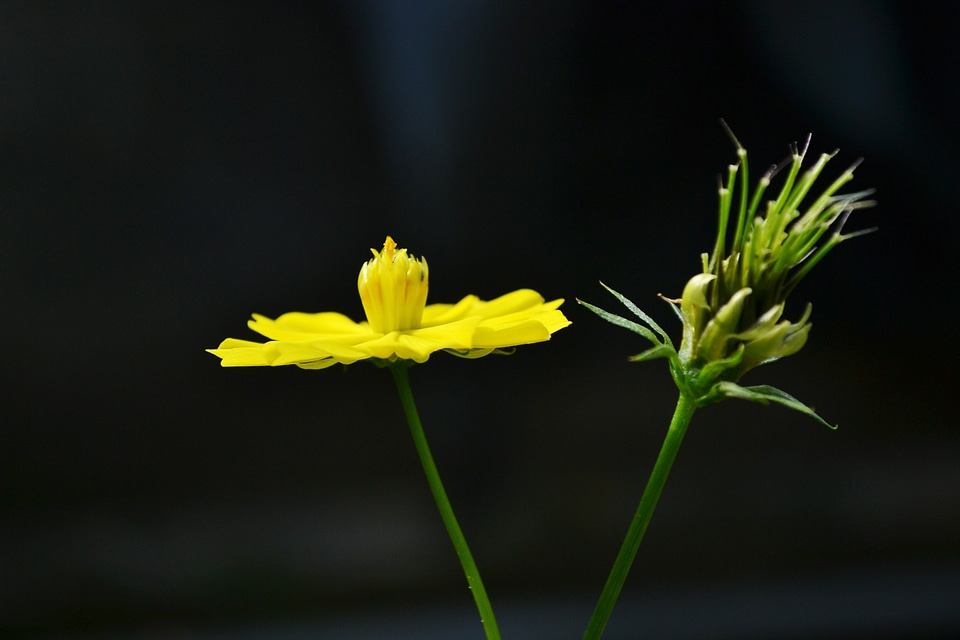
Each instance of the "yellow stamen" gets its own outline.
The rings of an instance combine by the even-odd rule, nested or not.
[[[397,245],[390,235],[388,235],[385,240],[382,252],[383,259],[390,262],[394,262],[394,252],[397,247]],[[375,255],[377,253],[374,251]]]

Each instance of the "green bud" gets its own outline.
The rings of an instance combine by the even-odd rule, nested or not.
[[[793,146],[786,177],[778,195],[761,206],[764,193],[779,168],[768,170],[750,196],[746,152],[734,137],[740,162],[730,167],[728,181],[719,188],[720,202],[718,232],[712,255],[702,258],[704,272],[690,278],[679,303],[684,329],[679,355],[680,364],[701,389],[721,380],[734,382],[754,367],[798,352],[805,344],[811,328],[809,304],[799,321],[781,320],[789,293],[823,256],[842,241],[864,232],[843,235],[840,229],[851,211],[874,204],[863,199],[869,192],[836,196],[836,191],[854,176],[851,167],[805,206],[815,181],[834,154],[823,154],[811,168],[801,175],[801,168],[809,143],[800,151]]]
[[[811,194],[818,177],[835,154],[822,154],[812,167],[800,173],[810,138],[801,151],[792,145],[790,158],[784,167],[774,167],[763,175],[751,194],[749,190],[747,152],[728,129],[737,147],[739,162],[729,167],[727,180],[720,185],[718,228],[712,254],[701,254],[702,271],[689,279],[679,300],[663,298],[673,304],[684,327],[678,351],[666,333],[631,301],[615,291],[609,290],[640,320],[640,324],[580,301],[604,319],[637,333],[654,345],[630,359],[636,361],[667,358],[670,372],[681,393],[701,406],[732,397],[763,403],[777,403],[817,417],[813,410],[783,391],[765,385],[742,387],[737,382],[754,367],[797,353],[806,343],[812,326],[809,321],[812,307],[808,304],[799,321],[783,319],[787,298],[797,285],[837,244],[875,229],[843,233],[843,227],[850,213],[875,204],[865,198],[871,191],[838,195],[838,190],[853,178],[856,162],[816,196]],[[764,194],[781,168],[785,174],[778,194],[764,203]]]

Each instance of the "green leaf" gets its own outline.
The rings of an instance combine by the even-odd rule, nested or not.
[[[677,357],[677,353],[674,348],[670,345],[661,344],[653,347],[639,354],[629,357],[628,360],[632,362],[639,362],[652,360],[660,358],[667,358],[672,360],[673,358]]]
[[[633,313],[656,331],[662,338],[664,343],[673,346],[671,341],[668,335],[655,321],[632,302],[624,296],[601,282],[600,284],[612,294]]]
[[[729,381],[718,382],[715,388],[724,396],[730,398],[737,398],[760,403],[766,405],[772,402],[777,403],[810,416],[814,418],[829,428],[836,430],[837,426],[829,424],[815,412],[813,408],[806,405],[785,392],[769,385],[763,385],[744,387]]]
[[[577,298],[577,302],[593,312],[603,319],[617,326],[625,328],[642,336],[657,346],[662,346],[662,342],[658,338],[651,330],[637,323],[602,309]]]

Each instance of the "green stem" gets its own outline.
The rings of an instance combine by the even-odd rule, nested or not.
[[[399,360],[389,366],[394,378],[415,445],[430,488],[449,536],[459,558],[469,586],[477,606],[486,635],[487,640],[500,640],[500,634],[492,608],[478,570],[465,538],[455,516],[431,453],[414,401],[407,372],[408,364]]]
[[[641,542],[679,449],[688,426],[697,407],[694,401],[681,393],[664,442],[635,514],[584,635],[584,640],[600,640],[640,546]]]

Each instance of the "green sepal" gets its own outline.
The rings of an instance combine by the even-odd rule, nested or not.
[[[577,299],[578,303],[590,310],[603,319],[619,327],[625,328],[642,336],[655,345],[660,346],[664,346],[662,342],[658,338],[651,330],[637,323],[602,309],[584,301]]]
[[[369,358],[368,361],[369,362],[378,368],[383,368],[395,366],[411,366],[416,363],[410,360],[400,359],[395,356],[386,359],[376,358]]]
[[[745,350],[741,344],[735,352],[726,358],[709,362],[701,368],[697,375],[697,379],[710,386],[714,386],[714,381],[721,377],[724,373],[733,368],[739,366],[743,358]],[[713,395],[712,388],[708,395]]]
[[[503,348],[485,348],[463,349],[451,349],[453,348],[444,349],[444,351],[454,356],[466,359],[477,359],[491,354],[498,355],[511,355],[516,351],[516,347],[505,347]]]
[[[768,385],[760,385],[748,387],[744,387],[730,381],[721,381],[716,384],[710,395],[717,393],[727,398],[737,398],[767,405],[771,402],[777,403],[810,416],[814,418],[829,428],[836,429],[837,425],[831,425],[816,413],[813,408],[806,405],[784,391]]]

